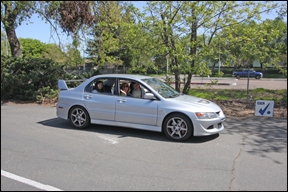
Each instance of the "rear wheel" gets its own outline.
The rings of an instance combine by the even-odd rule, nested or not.
[[[188,139],[192,134],[193,129],[190,121],[185,115],[179,114],[170,114],[165,120],[163,124],[163,130],[166,136],[170,139],[176,141],[184,141]]]
[[[90,125],[90,118],[88,113],[84,108],[79,106],[75,106],[70,110],[69,119],[71,124],[76,128],[84,129]]]

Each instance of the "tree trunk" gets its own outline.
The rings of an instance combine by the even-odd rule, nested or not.
[[[197,21],[195,13],[195,8],[192,8],[192,18],[193,18],[192,22],[191,33],[191,37],[190,42],[197,42]],[[186,83],[183,90],[183,93],[186,94],[188,93],[190,87],[192,76],[192,72],[191,70],[188,74],[187,82]],[[190,55],[196,55],[196,49],[197,45],[195,43],[192,48],[191,46],[190,49]],[[195,60],[192,60],[191,63],[191,68],[193,69],[195,65]]]
[[[180,85],[181,81],[180,76],[180,72],[178,68],[173,71],[175,76],[175,88],[179,93],[180,91]],[[172,58],[172,66],[177,66],[177,60],[176,58]]]
[[[4,25],[5,30],[7,35],[10,46],[11,51],[11,55],[14,57],[19,57],[21,54],[20,44],[16,35],[15,28],[15,24],[17,16],[20,12],[20,8],[18,3],[17,2],[13,11],[10,3],[5,2],[4,4],[5,10],[5,15],[1,16],[1,21]]]
[[[16,35],[15,29],[14,25],[10,25],[12,26],[5,26],[6,33],[8,38],[11,50],[11,53],[13,57],[19,57],[21,54],[20,43]]]

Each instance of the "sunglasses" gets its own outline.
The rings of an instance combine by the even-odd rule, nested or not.
[[[130,87],[128,86],[122,86],[125,87]]]

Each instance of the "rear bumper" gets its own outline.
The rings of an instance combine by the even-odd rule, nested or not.
[[[56,106],[56,113],[57,117],[67,120],[68,120],[68,114],[69,108],[68,106],[63,104],[57,103]]]

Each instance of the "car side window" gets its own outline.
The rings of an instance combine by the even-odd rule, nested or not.
[[[85,92],[93,93],[98,94],[114,95],[115,93],[114,88],[115,90],[115,78],[96,78],[96,79],[90,82],[85,88]]]
[[[118,87],[118,91],[120,96],[125,96],[135,98],[145,99],[144,98],[145,93],[151,93],[151,91],[142,85],[140,82],[127,79],[119,79],[118,83],[119,83]],[[140,86],[134,86],[134,84],[138,84]]]

